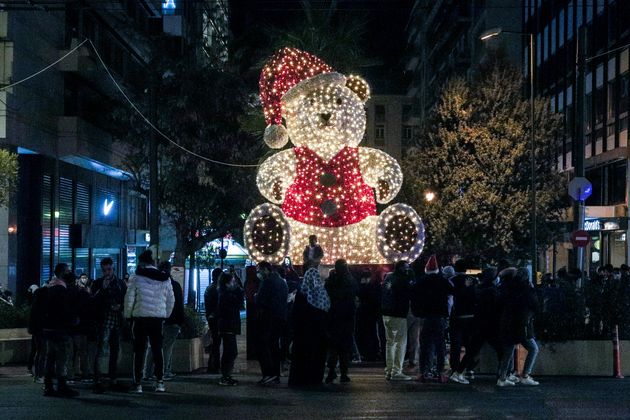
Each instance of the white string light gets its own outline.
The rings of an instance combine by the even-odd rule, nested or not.
[[[420,254],[424,244],[424,226],[413,208],[403,204],[394,204],[378,216],[375,203],[388,203],[399,193],[403,179],[401,168],[394,158],[380,150],[359,146],[366,128],[366,116],[364,105],[370,93],[368,84],[358,76],[345,76],[335,72],[318,58],[293,48],[281,49],[264,67],[260,78],[261,96],[268,128],[275,128],[264,140],[274,149],[290,140],[295,148],[281,151],[265,160],[259,169],[256,180],[259,190],[272,204],[264,204],[254,209],[247,220],[244,229],[245,243],[253,259],[278,262],[282,259],[281,250],[298,262],[310,235],[316,235],[324,251],[323,264],[330,265],[342,257],[350,264],[383,264],[400,260],[415,260]],[[261,227],[266,226],[267,240]],[[276,218],[276,224],[270,222],[269,217]],[[280,236],[279,226],[285,227]]]

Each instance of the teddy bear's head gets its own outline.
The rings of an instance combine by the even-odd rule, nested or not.
[[[302,89],[299,93],[291,95],[291,91],[283,100],[286,126],[290,141],[296,146],[306,146],[314,151],[330,158],[345,146],[356,147],[362,140],[366,124],[366,114],[364,106],[364,99],[351,87],[362,86],[358,78],[332,77],[325,78],[331,73],[314,76],[326,79],[319,83],[315,83],[308,89]]]
[[[268,126],[265,132],[265,140],[271,148],[281,148],[290,140],[296,146],[306,146],[322,156],[329,159],[345,146],[356,147],[363,138],[366,122],[365,103],[369,97],[369,87],[363,79],[357,76],[345,76],[332,70],[332,68],[313,55],[291,48],[286,48],[275,54],[263,69],[260,82],[262,100]]]

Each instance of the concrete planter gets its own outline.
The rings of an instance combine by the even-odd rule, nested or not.
[[[19,328],[15,329],[0,329],[0,365],[19,363],[26,363],[30,351],[31,337],[26,328]]]
[[[204,349],[202,343],[201,338],[195,338],[191,339],[177,339],[173,350],[172,367],[173,373],[189,373],[205,366],[204,355]],[[132,361],[133,357],[132,344],[129,342],[123,342],[121,345],[121,355],[119,365],[119,372],[124,376],[127,372],[131,375],[132,367]]]
[[[539,343],[540,350],[533,373],[534,376],[544,375],[611,376],[613,371],[613,353],[612,342],[606,340],[598,341],[576,341]],[[490,347],[485,346],[482,352],[479,365],[477,370],[481,373],[496,374],[497,364],[496,355]],[[621,353],[621,364],[623,376],[630,376],[630,341],[620,341]],[[519,345],[519,368],[522,368],[527,352]]]

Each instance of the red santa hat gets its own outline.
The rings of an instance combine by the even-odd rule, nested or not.
[[[425,267],[425,273],[428,274],[434,274],[439,273],[439,269],[437,259],[435,255],[436,254],[432,255],[431,255]]]
[[[265,120],[267,124],[264,135],[265,142],[272,148],[282,148],[288,141],[288,133],[282,122],[284,104],[298,98],[306,92],[324,84],[345,84],[346,80],[345,76],[334,71],[332,67],[319,58],[311,54],[295,48],[285,47],[272,56],[262,69],[259,82],[261,100],[263,105]]]

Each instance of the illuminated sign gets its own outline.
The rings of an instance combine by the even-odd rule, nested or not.
[[[602,218],[598,219],[589,219],[585,220],[584,225],[584,230],[589,231],[609,231],[626,230],[628,225],[627,224],[627,219],[623,218]]]
[[[584,223],[584,230],[589,231],[597,231],[601,230],[601,224],[599,220],[586,220]]]
[[[104,202],[102,211],[104,216],[108,216],[111,212],[112,209],[115,202],[116,201],[112,200],[110,201],[106,198]]]
[[[164,15],[174,14],[176,7],[176,5],[175,0],[164,0],[162,4],[162,11]]]

